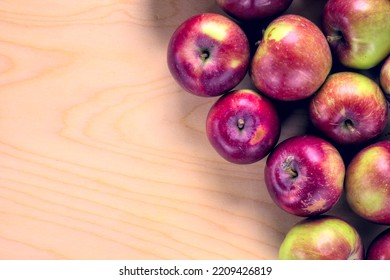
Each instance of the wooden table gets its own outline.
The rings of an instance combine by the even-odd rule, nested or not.
[[[178,25],[191,15],[203,12],[221,12],[212,0],[28,0],[12,1],[0,1],[0,259],[276,259],[281,241],[289,228],[301,218],[286,214],[272,202],[264,186],[263,171],[265,160],[249,165],[235,165],[225,161],[212,149],[205,135],[205,120],[208,110],[217,98],[202,98],[185,93],[172,79],[166,65],[166,49],[170,36]],[[305,132],[308,126],[305,107],[290,108],[283,121],[281,140]],[[358,220],[342,200],[331,213],[349,218],[364,234],[366,242],[382,228]],[[323,5],[324,1],[295,1],[288,11],[319,18],[314,6]],[[247,77],[240,86],[251,86]]]

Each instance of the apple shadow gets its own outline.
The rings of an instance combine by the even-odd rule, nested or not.
[[[364,219],[356,214],[349,206],[344,193],[343,193],[336,205],[328,212],[325,214],[340,218],[346,221],[352,225],[358,232],[363,241],[365,252],[372,241],[379,233],[388,228],[388,226],[374,223]]]
[[[285,12],[287,14],[295,14],[300,15],[309,19],[319,27],[321,28],[321,23],[322,11],[325,5],[328,0],[315,0],[317,1],[309,0],[294,0],[290,6]]]
[[[149,25],[150,28],[154,33],[157,42],[166,44],[174,31],[182,22],[194,15],[202,13],[222,13],[222,12],[214,1],[210,1],[188,0],[184,1],[166,0],[149,0],[145,6],[148,7],[147,16],[151,21]]]

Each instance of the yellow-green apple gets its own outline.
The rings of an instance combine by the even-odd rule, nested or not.
[[[269,155],[267,159],[264,171],[265,184],[272,199],[280,208],[291,214],[299,216],[312,216],[321,214],[331,209],[339,199],[342,193],[345,174],[345,166],[342,158],[337,149],[331,144],[323,139],[316,136],[308,135],[299,135],[287,139],[278,144]]]
[[[345,183],[345,187],[346,199],[352,210],[360,216],[369,221],[381,224],[390,224],[390,140],[383,140],[374,143],[360,150],[352,159],[347,168]]]
[[[231,16],[239,20],[254,20],[261,19],[273,16],[280,14],[286,10],[291,4],[293,0],[216,0],[217,3],[222,9],[224,11]]]
[[[325,37],[319,28],[312,22],[306,18],[298,15],[287,14],[278,17],[271,22],[267,27],[252,60],[250,68],[250,75],[255,87],[265,94],[275,99],[286,101],[297,100],[306,98],[312,95],[322,84],[325,80],[331,69],[332,63],[331,51]]]
[[[390,260],[390,228],[388,228],[376,236],[371,242],[367,250],[366,259],[371,260]]]
[[[322,19],[323,25],[323,30],[328,39],[330,45],[341,63],[346,66],[357,69],[368,69],[374,67],[390,53],[390,0],[329,0],[324,7]]]
[[[273,105],[268,99],[254,91],[249,89],[234,90],[220,97],[209,110],[206,122],[206,133],[211,144],[218,153],[225,159],[230,162],[240,164],[248,164],[258,161],[266,156],[278,141],[280,133],[280,124],[277,112]]]
[[[380,73],[380,84],[382,88],[386,98],[390,103],[390,55],[385,61],[381,68]]]
[[[181,24],[172,35],[168,46],[167,55],[167,59],[169,70],[176,81],[187,91],[199,96],[217,96],[232,89],[239,84],[246,74],[248,69],[250,52],[248,40],[243,30],[232,20],[222,15],[211,13],[205,13],[191,17]]]
[[[332,140],[341,144],[352,144],[363,143],[376,137],[382,133],[385,128],[387,122],[388,110],[387,103],[383,93],[377,83],[362,74],[351,72],[339,72],[329,76],[323,85],[310,101],[309,108],[309,117],[314,126],[325,133]]]
[[[279,259],[286,260],[361,260],[364,256],[364,247],[361,236],[355,228],[348,222],[342,219],[332,216],[320,216],[313,218],[309,218],[299,222],[288,231],[279,249]]]

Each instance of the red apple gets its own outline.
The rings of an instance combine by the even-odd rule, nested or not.
[[[360,216],[372,222],[383,224],[390,224],[390,140],[382,140],[366,147],[356,154],[352,159],[347,168],[345,186],[346,198],[352,210]]]
[[[289,138],[278,144],[268,156],[264,170],[265,182],[270,195],[274,202],[281,208],[287,212],[299,216],[314,216],[325,212],[331,209],[339,199],[342,192],[345,173],[345,165],[337,149],[327,141],[315,136],[305,135]]]
[[[199,96],[218,96],[238,85],[247,73],[250,52],[248,39],[242,29],[234,22],[223,15],[207,13],[194,16],[188,19],[178,27],[171,37],[168,47],[167,54],[168,67],[173,77],[183,88],[189,92]]]
[[[380,73],[380,84],[384,92],[386,98],[390,103],[390,55],[385,61],[381,68]]]
[[[293,0],[215,0],[218,4],[226,13],[235,18],[239,20],[254,20],[261,19],[273,16],[281,13],[289,7]]]
[[[331,69],[332,63],[332,59],[330,49],[325,37],[319,28],[311,21],[301,16],[289,14],[281,16],[277,18],[269,24],[257,49],[251,64],[250,74],[254,84],[261,92],[275,99],[286,101],[303,99],[308,97],[313,94],[322,85]]]
[[[354,227],[349,223],[339,218],[328,216],[320,216],[303,220],[292,227],[285,237],[279,249],[279,259],[290,260],[361,260],[364,256],[364,246],[360,235]]]
[[[322,20],[323,22],[323,30],[327,37],[331,47],[342,64],[346,66],[358,69],[368,69],[374,67],[390,53],[390,0],[329,0],[324,7]]]
[[[233,90],[219,98],[211,108],[208,114],[206,124],[206,130],[209,141],[216,151],[225,159],[230,162],[240,164],[248,164],[258,161],[267,155],[277,142],[280,134],[280,124],[278,115],[272,103],[264,97],[250,89]]]
[[[386,100],[379,86],[372,80],[361,74],[350,72],[341,72],[330,75],[316,95],[311,99],[309,107],[309,115],[313,125],[322,131],[333,140],[341,144],[350,144],[363,143],[374,138],[382,133],[387,123],[388,109]]]
[[[380,233],[370,244],[367,250],[366,259],[371,260],[390,260],[390,228],[388,228]]]

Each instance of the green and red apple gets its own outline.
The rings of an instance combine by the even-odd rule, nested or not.
[[[298,223],[291,228],[286,235],[279,249],[279,259],[286,260],[361,260],[364,256],[364,246],[360,235],[352,225],[344,220],[333,216],[319,216],[306,219]]]
[[[390,140],[383,140],[374,143],[366,147],[357,153],[352,159],[347,168],[346,174],[345,187],[346,198],[352,210],[365,219],[375,223],[384,224],[390,224]]]
[[[248,40],[243,30],[232,20],[222,15],[210,13],[204,13],[190,18],[181,24],[172,35],[168,46],[167,55],[167,60],[169,69],[173,77],[179,85],[187,91],[198,96],[218,96],[232,89],[242,81],[246,74],[248,69],[250,53]]]
[[[329,0],[324,7],[322,20],[323,22],[323,30],[328,39],[330,45],[341,63],[348,67],[359,69],[370,69],[378,64],[390,54],[390,0]]]
[[[255,87],[268,96],[278,100],[289,101],[303,99],[312,95],[322,84],[325,80],[331,69],[332,61],[331,51],[324,35],[318,27],[312,22],[306,18],[298,15],[287,14],[279,17],[272,21],[267,27],[256,51],[251,63],[250,74]]]
[[[323,132],[334,141],[343,144],[356,144],[366,142],[380,135],[384,130],[387,123],[388,111],[387,103],[383,93],[377,83],[362,74],[351,72],[338,72],[329,76],[323,85],[310,101],[309,108],[309,113],[310,119],[314,126]]]

